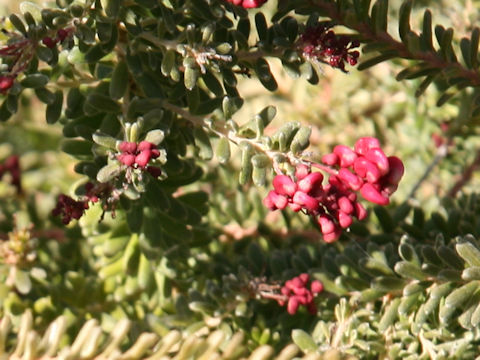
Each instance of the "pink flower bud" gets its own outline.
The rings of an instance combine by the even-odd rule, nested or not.
[[[273,180],[273,185],[276,192],[281,195],[290,196],[288,197],[294,196],[296,189],[297,191],[297,186],[289,176],[285,175],[277,175]]]
[[[140,151],[155,149],[156,148],[155,144],[152,143],[147,141],[141,141],[138,145],[137,150]]]
[[[304,282],[298,277],[293,277],[295,278],[291,279],[292,287],[293,285],[292,289],[294,292],[298,289],[300,289],[304,287]]]
[[[299,212],[302,208],[302,206],[298,204],[294,203],[289,203],[288,205],[290,209],[291,209],[295,212]]]
[[[292,291],[297,287],[294,284],[293,279],[289,280],[287,280],[284,287],[290,291]],[[289,293],[290,295],[290,292]]]
[[[281,289],[281,293],[286,296],[289,296],[291,293],[291,291],[285,286],[284,285]]]
[[[386,176],[386,179],[389,184],[398,184],[400,181],[404,173],[404,167],[403,163],[399,158],[394,156],[390,156],[389,158],[388,156],[388,161],[390,170]]]
[[[295,314],[298,309],[299,305],[299,303],[298,299],[294,296],[292,296],[288,301],[287,308],[287,312],[292,315]]]
[[[344,168],[351,166],[354,162],[357,157],[357,154],[350,148],[344,145],[339,145],[335,146],[333,151],[339,158],[341,167]]]
[[[295,294],[296,295],[300,296],[304,296],[308,293],[308,289],[307,289],[304,287],[296,287],[298,288],[294,288],[293,291]]]
[[[267,0],[243,0],[242,4],[241,6],[246,9],[253,8],[257,8],[263,5],[266,1]]]
[[[366,183],[361,187],[360,192],[361,194],[366,200],[379,205],[388,205],[389,203],[389,198],[381,194],[379,190],[370,183]]]
[[[117,155],[117,160],[123,164],[129,167],[133,165],[135,162],[135,155],[130,154],[126,153],[122,153],[122,154]]]
[[[323,156],[322,156],[321,160],[324,164],[332,166],[336,165],[339,163],[339,159],[338,155],[334,153],[330,153]]]
[[[341,233],[341,229],[339,228],[337,228],[334,232],[328,233],[323,233],[323,240],[327,243],[331,243],[335,241],[340,237]]]
[[[57,32],[57,36],[61,43],[69,34],[69,31],[68,31],[64,29],[59,29]]]
[[[137,144],[134,142],[129,142],[123,141],[119,146],[119,150],[124,153],[128,153],[133,154],[136,152],[137,148]]]
[[[371,148],[373,149],[369,149],[365,155],[365,158],[375,164],[378,168],[379,169],[382,176],[388,173],[389,171],[389,163],[388,159],[384,153],[380,148]]]
[[[154,159],[158,158],[160,155],[160,151],[157,149],[152,149],[151,152],[151,158]]]
[[[321,186],[322,180],[323,182],[323,177],[322,173],[318,172],[313,172],[308,175],[301,180],[297,183],[298,187],[298,189],[306,193],[309,193],[314,187]]]
[[[343,196],[339,198],[337,202],[340,210],[346,214],[350,214],[353,213],[354,209],[354,207],[352,203],[346,196]]]
[[[303,273],[298,276],[303,283],[303,284],[307,284],[309,280],[309,274],[307,273]]]
[[[362,156],[363,157],[358,157],[355,161],[354,166],[354,170],[360,177],[365,178],[368,182],[372,183],[376,183],[379,179],[381,175],[379,168],[373,163]]]
[[[0,93],[4,94],[6,92],[13,86],[14,82],[14,78],[11,76],[0,76]]]
[[[135,158],[135,162],[140,168],[144,168],[147,165],[151,158],[151,151],[149,150],[142,150]]]
[[[315,294],[317,294],[323,291],[323,284],[318,280],[313,280],[311,284],[311,291]]]
[[[355,204],[354,202],[355,211],[355,215],[359,221],[364,220],[367,216],[367,212],[363,205],[357,202]]]
[[[307,297],[308,291],[309,290],[303,289],[306,291],[305,295],[297,295],[294,297],[298,300],[299,304],[303,305],[307,305],[309,301],[308,300],[308,295]]]
[[[335,224],[328,215],[319,215],[317,221],[321,229],[322,234],[326,234],[334,232],[336,228]]]
[[[368,151],[369,150],[373,148],[381,148],[379,140],[373,137],[364,137],[359,139],[358,139],[354,146],[355,152],[360,155],[365,155]]]
[[[338,219],[339,225],[343,228],[347,228],[352,224],[353,220],[351,216],[341,211],[338,214]]]
[[[310,169],[307,165],[301,164],[296,166],[295,176],[297,180],[297,181],[301,180],[307,176],[309,173],[310,175]]]
[[[317,210],[319,205],[319,201],[314,198],[301,191],[296,191],[293,197],[293,202],[302,206],[308,210],[312,212]]]
[[[284,196],[280,195],[274,191],[273,190],[269,192],[267,196],[264,200],[264,205],[268,208],[272,210],[274,210],[278,209],[282,210],[286,207],[288,203],[288,199]]]
[[[338,177],[344,184],[350,188],[355,191],[359,190],[362,186],[363,185],[363,181],[357,176],[347,169],[345,168],[341,168],[338,173]]]

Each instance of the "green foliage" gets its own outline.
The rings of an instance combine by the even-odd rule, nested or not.
[[[437,24],[443,16],[452,16],[439,4],[424,5],[413,1],[357,0],[279,1],[252,12],[224,0],[120,1],[58,1],[46,9],[30,2],[20,3],[21,15],[8,14],[1,48],[0,165],[0,353],[13,357],[89,358],[93,357],[203,359],[292,359],[389,358],[393,359],[472,358],[478,353],[480,314],[480,197],[474,191],[479,160],[476,135],[480,111],[478,58],[480,30],[469,23],[468,32]],[[359,136],[376,136],[404,160],[408,173],[390,207],[374,207],[367,221],[353,223],[336,243],[325,244],[316,224],[301,212],[270,212],[262,202],[274,172],[294,176],[298,164],[313,164],[338,141],[352,145]],[[361,45],[360,65],[342,67],[348,56],[337,63],[330,56],[308,53],[308,30],[324,27],[323,34],[343,28],[344,56],[350,54],[357,40]],[[302,273],[322,282],[325,290],[315,298],[316,315],[302,307],[291,316],[281,301],[283,283]],[[13,154],[20,154],[21,183],[5,164]],[[438,136],[436,149],[430,141],[432,133]]]

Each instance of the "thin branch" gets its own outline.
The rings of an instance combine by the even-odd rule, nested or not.
[[[467,167],[465,169],[458,180],[457,181],[452,188],[448,191],[447,196],[450,197],[454,198],[461,189],[470,181],[472,177],[474,172],[480,167],[480,150],[478,150],[475,158],[471,164]]]

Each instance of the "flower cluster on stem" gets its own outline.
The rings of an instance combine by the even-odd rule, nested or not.
[[[7,70],[2,72],[0,75],[0,93],[4,94],[12,87],[17,76],[27,68],[35,54],[36,49],[40,42],[17,33],[11,33],[11,37],[7,45],[0,48],[0,56],[8,66]],[[57,44],[62,42],[73,33],[73,28],[58,29],[54,37],[47,36],[42,39],[42,43],[49,48],[54,48]]]
[[[242,8],[248,9],[253,8],[257,8],[263,5],[267,0],[228,0],[226,1],[234,5],[244,7]]]
[[[274,189],[270,191],[264,200],[264,205],[271,210],[284,209],[288,206],[294,211],[303,211],[314,218],[318,224],[326,242],[333,242],[339,238],[343,229],[348,228],[352,223],[354,217],[361,221],[368,215],[362,204],[358,202],[356,191],[366,200],[379,205],[389,205],[389,196],[396,191],[398,184],[404,173],[404,167],[402,161],[394,156],[387,157],[381,148],[378,139],[370,137],[358,139],[353,149],[343,145],[338,145],[334,148],[333,152],[322,157],[322,163],[299,164],[297,167],[294,179],[279,173],[273,180]],[[312,167],[322,170],[328,174],[328,182],[323,185],[324,175],[320,172],[311,172]]]
[[[117,160],[121,163],[129,168],[135,168],[144,169],[149,172],[152,176],[156,177],[160,176],[162,172],[160,168],[151,166],[147,166],[150,161],[159,157],[160,155],[160,150],[158,150],[156,145],[150,142],[146,141],[142,141],[138,144],[134,142],[127,142],[125,141],[120,144],[118,148],[121,153],[117,155]]]
[[[308,27],[300,37],[299,42],[299,46],[305,58],[326,63],[345,72],[345,62],[354,67],[357,63],[360,52],[352,49],[359,47],[360,43],[356,40],[352,40],[350,36],[346,35],[338,35],[331,29],[332,23],[323,22],[313,27]]]
[[[323,284],[318,280],[310,281],[310,277],[308,273],[303,273],[298,276],[286,281],[283,286],[275,285],[277,286],[267,286],[270,290],[274,288],[274,292],[270,291],[260,291],[259,294],[262,298],[276,300],[280,306],[286,306],[289,314],[294,315],[298,310],[300,306],[304,306],[310,314],[315,315],[317,312],[317,308],[314,300],[317,295],[323,291]]]
[[[85,210],[89,209],[89,203],[96,203],[100,201],[103,203],[102,207],[104,212],[108,210],[112,212],[112,217],[115,217],[115,205],[118,200],[110,183],[95,183],[87,182],[84,187],[86,193],[79,200],[75,200],[71,197],[64,194],[60,194],[57,200],[57,203],[55,207],[52,211],[52,216],[61,216],[63,224],[67,225],[74,219],[78,220],[84,215]],[[100,220],[104,219],[102,213],[102,217]]]

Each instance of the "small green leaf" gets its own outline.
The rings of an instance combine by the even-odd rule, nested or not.
[[[393,325],[398,316],[398,310],[400,303],[400,298],[397,298],[390,302],[390,303],[385,310],[384,314],[382,316],[378,325],[378,330],[382,333],[384,333],[389,327]]]
[[[412,8],[413,2],[412,0],[407,0],[402,3],[402,4],[399,11],[399,32],[400,38],[404,41],[405,41],[407,34],[411,31],[410,22],[410,16]]]
[[[111,98],[116,100],[122,98],[125,93],[127,89],[128,85],[129,74],[127,65],[125,61],[121,61],[116,65],[112,75],[111,80],[109,86],[109,93]]]
[[[230,158],[231,154],[230,148],[230,144],[228,139],[224,137],[220,137],[217,144],[215,152],[215,154],[218,160],[221,164],[225,164]]]
[[[317,351],[318,347],[311,336],[303,330],[299,329],[295,329],[293,330],[292,331],[292,339],[295,344],[305,353],[308,353]]]
[[[471,57],[470,61],[472,68],[476,69],[478,66],[478,53],[480,34],[480,28],[476,27],[472,30],[472,33],[470,43],[471,47],[470,51],[470,55]]]
[[[27,33],[27,31],[23,22],[16,14],[10,14],[9,19],[13,26],[19,31],[23,34],[26,35]]]
[[[121,171],[121,167],[120,163],[116,162],[112,162],[112,163],[106,165],[99,170],[96,177],[99,182],[104,183],[111,181],[119,175]]]
[[[116,150],[116,147],[117,139],[114,138],[108,135],[100,133],[101,132],[96,132],[92,134],[92,138],[95,143],[104,147],[114,150]]]
[[[212,159],[213,155],[213,152],[209,137],[207,133],[204,129],[200,127],[196,127],[194,130],[194,134],[195,144],[198,149],[198,154],[201,159],[208,160]]]
[[[466,261],[469,266],[480,266],[480,251],[474,244],[467,240],[461,239],[456,245],[456,250],[459,255]]]
[[[28,88],[38,88],[43,87],[48,83],[49,79],[49,77],[43,74],[38,73],[36,74],[27,75],[20,83],[23,87]]]
[[[472,281],[454,290],[446,297],[445,302],[445,306],[453,308],[458,308],[468,300],[475,290],[479,288],[479,281]]]
[[[255,22],[257,31],[260,41],[264,41],[267,39],[268,31],[267,23],[264,14],[261,12],[259,12],[255,14]]]
[[[24,271],[17,268],[15,270],[15,276],[14,281],[16,289],[22,294],[26,294],[30,292],[32,285],[30,277],[28,273]]]
[[[290,149],[292,153],[296,154],[304,150],[309,146],[310,142],[309,143],[311,132],[311,127],[306,127],[304,126],[299,129],[293,138],[291,143],[290,145]]]
[[[191,90],[195,87],[197,80],[199,76],[199,70],[195,67],[190,66],[186,66],[185,68],[184,77],[184,83],[185,87],[189,90]]]
[[[369,68],[382,62],[389,60],[398,56],[398,53],[394,50],[388,50],[390,51],[386,51],[380,55],[376,56],[364,61],[358,65],[358,70],[361,71]]]
[[[119,104],[114,100],[108,96],[102,94],[96,93],[92,93],[87,96],[85,104],[103,112],[114,113],[118,113],[121,109]]]
[[[145,141],[147,141],[154,144],[158,146],[164,140],[165,136],[165,132],[159,129],[155,129],[148,132],[145,137]]]
[[[261,58],[260,58],[256,60],[255,68],[256,72],[259,79],[262,84],[267,90],[271,91],[275,91],[278,87],[277,83],[270,70],[269,64],[268,63],[265,59]]]

